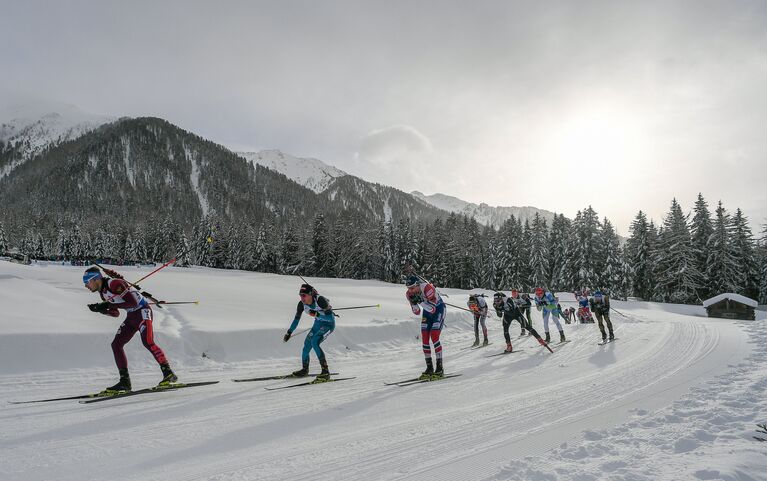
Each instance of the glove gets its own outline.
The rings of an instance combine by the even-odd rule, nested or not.
[[[420,293],[415,293],[409,296],[408,297],[408,298],[411,304],[418,304],[422,302],[423,301],[422,297]]]
[[[316,317],[318,313],[316,310],[312,309],[311,308],[308,312],[308,316],[309,315],[312,317]]]
[[[285,342],[289,342],[288,341],[291,337],[291,331],[287,331],[283,338],[284,343]]]
[[[109,309],[109,303],[107,302],[101,302],[99,303],[89,304],[88,307],[92,312],[102,313],[106,313]]]

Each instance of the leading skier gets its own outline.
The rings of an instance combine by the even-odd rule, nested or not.
[[[128,343],[136,332],[140,332],[142,343],[146,349],[150,351],[161,368],[163,379],[159,382],[158,387],[167,387],[179,380],[170,367],[163,350],[154,343],[153,326],[153,312],[145,296],[151,297],[151,295],[139,291],[137,287],[120,278],[110,278],[104,276],[99,268],[94,266],[86,270],[83,276],[83,283],[90,291],[99,293],[103,302],[87,305],[91,311],[114,317],[119,317],[119,308],[127,311],[127,316],[118,329],[111,346],[120,377],[118,383],[101,392],[105,395],[111,395],[131,391],[131,383],[129,375],[127,358],[124,351],[124,345]],[[119,276],[115,271],[105,270],[106,273],[115,277]]]

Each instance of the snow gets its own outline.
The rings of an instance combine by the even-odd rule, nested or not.
[[[200,188],[200,168],[196,153],[191,151],[188,146],[184,145],[185,158],[190,161],[191,165],[190,180],[193,188],[198,198],[203,217],[207,216],[210,210],[209,204],[205,195]]]
[[[281,173],[290,179],[318,193],[324,191],[335,178],[347,175],[344,171],[314,158],[303,158],[295,157],[277,150],[264,150],[257,152],[237,152],[237,154],[254,164],[258,164]]]
[[[723,300],[727,299],[741,303],[754,308],[758,307],[757,301],[741,295],[733,293],[724,293],[719,295],[718,295],[704,301],[703,302],[703,307],[708,307],[717,303]]]
[[[486,358],[503,347],[500,324],[493,314],[487,321],[492,345],[480,350],[460,350],[474,341],[470,314],[449,307],[443,337],[446,371],[463,373],[459,378],[410,387],[383,386],[383,382],[412,377],[423,369],[418,319],[410,313],[401,286],[372,281],[308,278],[337,307],[380,303],[382,308],[340,312],[337,328],[324,345],[332,369],[356,380],[273,392],[262,389],[294,382],[231,383],[230,378],[285,373],[297,368],[303,335],[284,344],[282,337],[293,316],[301,280],[297,277],[197,268],[168,268],[142,282],[143,288],[167,300],[201,300],[200,305],[155,309],[155,337],[184,381],[222,380],[215,386],[139,396],[90,405],[70,401],[13,405],[4,402],[90,393],[116,381],[109,343],[121,321],[89,312],[84,305],[98,298],[80,285],[83,268],[46,264],[27,266],[0,261],[0,402],[5,403],[0,441],[0,480],[71,480],[427,480],[624,480],[767,479],[764,445],[753,439],[755,423],[767,422],[766,313],[758,311],[756,323],[706,318],[702,307],[613,301],[614,307],[627,316],[612,314],[618,341],[598,347],[596,325],[564,325],[571,342],[549,354],[528,338],[513,341],[518,354]],[[158,382],[159,369],[136,338],[126,347],[135,388]],[[467,291],[443,289],[450,303],[465,306]],[[138,279],[152,268],[120,267],[128,279]],[[541,330],[540,313],[533,311],[534,325]],[[297,329],[311,325],[305,317]]]
[[[15,145],[29,143],[23,148],[20,158],[5,166],[0,172],[0,179],[27,160],[43,151],[46,147],[77,138],[102,125],[117,120],[112,117],[84,112],[73,105],[47,102],[35,102],[9,106],[0,109],[0,141]]]
[[[524,224],[525,220],[532,222],[537,212],[550,226],[556,213],[529,206],[520,207],[508,206],[490,206],[484,203],[478,204],[471,203],[452,196],[436,193],[428,196],[418,191],[412,191],[411,195],[431,205],[444,210],[472,217],[479,223],[483,225],[490,225],[497,228],[513,215]]]

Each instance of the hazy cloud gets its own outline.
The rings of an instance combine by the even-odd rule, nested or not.
[[[721,198],[729,209],[740,205],[756,222],[767,220],[767,194],[759,187],[767,183],[767,139],[762,132],[767,120],[767,3],[756,0],[671,2],[534,1],[322,1],[305,0],[210,3],[190,1],[85,1],[45,2],[0,0],[1,105],[23,92],[77,105],[82,110],[114,116],[157,115],[210,139],[243,150],[277,148],[294,155],[316,157],[349,172],[407,190],[415,188],[428,194],[439,191],[475,202],[510,205],[533,205],[571,215],[588,204],[614,221],[623,234],[639,207],[659,221],[674,196],[689,210],[699,190],[713,203]]]

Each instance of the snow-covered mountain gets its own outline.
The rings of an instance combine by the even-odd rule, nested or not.
[[[265,150],[257,152],[236,152],[250,162],[263,166],[281,173],[290,179],[318,193],[322,192],[337,178],[347,175],[347,173],[316,158],[301,158],[284,153],[279,150]]]
[[[455,197],[438,193],[428,196],[418,191],[412,191],[412,195],[434,206],[447,211],[466,215],[470,217],[474,217],[479,223],[499,227],[512,215],[524,223],[526,221],[532,221],[536,213],[546,220],[550,226],[555,214],[553,212],[529,206],[520,207],[508,206],[501,206],[495,207],[482,203],[478,205]]]
[[[66,104],[57,104],[37,102],[10,106],[0,110],[0,143],[5,144],[5,149],[13,149],[13,154],[0,164],[0,178],[6,176],[14,169],[27,160],[43,151],[47,147],[80,137],[102,125],[117,120],[112,117],[85,112],[72,105]]]

